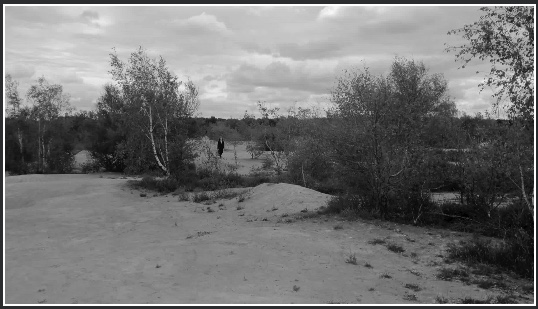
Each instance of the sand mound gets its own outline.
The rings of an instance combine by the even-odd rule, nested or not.
[[[82,164],[87,163],[91,161],[91,156],[90,152],[86,150],[83,150],[79,152],[74,156],[75,164],[74,163],[75,168],[81,168]]]
[[[310,211],[315,210],[322,206],[326,206],[327,202],[331,197],[331,195],[326,194],[296,185],[284,183],[272,184],[274,183],[266,183],[257,186],[249,190],[248,196],[244,203],[245,211],[253,214],[280,215],[284,213],[297,213],[306,208]]]

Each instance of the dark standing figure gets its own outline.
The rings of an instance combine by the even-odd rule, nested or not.
[[[217,145],[219,157],[222,158],[222,154],[224,149],[224,142],[221,136],[218,141],[218,144]]]

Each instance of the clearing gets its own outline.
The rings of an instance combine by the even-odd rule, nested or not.
[[[465,298],[483,300],[490,296],[511,295],[510,302],[532,304],[534,300],[533,283],[507,274],[498,273],[481,287],[472,281],[480,279],[469,271],[470,280],[451,279],[447,281],[436,278],[441,269],[462,267],[444,259],[446,243],[471,236],[466,234],[374,221],[345,221],[333,216],[317,216],[314,211],[327,203],[328,195],[290,184],[263,184],[231,199],[217,201],[209,205],[179,200],[178,196],[149,194],[145,197],[127,186],[128,177],[114,174],[5,176],[5,304],[133,304],[182,304],[193,303],[216,304],[279,304],[345,303],[370,304],[435,303],[440,300],[458,302]],[[405,251],[399,253],[388,250],[388,244],[400,245]]]

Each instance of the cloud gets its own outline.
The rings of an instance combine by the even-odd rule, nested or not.
[[[298,65],[293,69],[288,65],[279,61],[271,63],[262,69],[250,64],[243,64],[226,77],[229,91],[236,92],[251,93],[259,89],[265,88],[274,91],[282,91],[286,89],[292,91],[308,92],[314,94],[327,93],[334,77],[332,70],[324,70],[316,72],[313,70],[309,69],[307,65]],[[299,96],[304,97],[303,92]]]
[[[341,13],[343,11],[344,7],[340,6],[327,6],[322,9],[319,13],[317,19],[318,20],[332,19],[338,17]]]
[[[302,44],[294,43],[284,43],[278,45],[279,51],[280,56],[285,57],[291,58],[295,60],[308,59],[318,59],[334,57],[340,54],[341,46],[341,42],[333,42],[329,40],[319,40],[315,41],[310,41],[306,43]]]
[[[258,6],[254,7],[247,7],[247,13],[251,15],[258,16],[260,16],[266,12],[273,10],[276,7],[268,6]]]
[[[6,74],[11,74],[12,78],[17,79],[30,78],[34,76],[35,72],[36,72],[34,67],[31,67],[27,65],[21,64],[14,64],[16,65],[12,65],[6,66],[5,70]]]
[[[81,19],[87,22],[92,23],[97,20],[99,20],[99,15],[97,12],[89,10],[85,10],[82,14],[80,14]]]
[[[110,54],[112,46],[117,48],[120,59],[127,61],[130,54],[142,45],[153,58],[162,55],[170,69],[183,81],[188,75],[199,87],[202,100],[201,111],[207,103],[212,106],[215,116],[230,115],[241,117],[245,109],[255,108],[255,101],[264,100],[278,104],[287,104],[293,102],[313,102],[327,95],[337,76],[342,70],[361,65],[360,59],[370,68],[373,74],[387,74],[395,55],[422,61],[431,68],[430,73],[443,73],[449,82],[449,90],[463,109],[475,110],[474,99],[478,109],[485,105],[487,97],[473,97],[472,92],[478,93],[477,71],[489,72],[489,63],[478,62],[459,70],[453,54],[444,51],[445,43],[456,45],[462,42],[461,37],[447,35],[448,31],[476,21],[482,14],[477,7],[415,6],[238,6],[165,6],[124,7],[106,6],[5,6],[5,67],[20,83],[19,89],[23,93],[40,73],[65,85],[65,90],[81,100],[72,102],[77,106],[90,106],[99,96],[104,83],[110,81]]]
[[[78,73],[72,71],[60,75],[59,74],[58,79],[61,84],[83,84],[84,82],[83,78],[82,78],[76,74]]]
[[[255,42],[251,41],[241,41],[239,42],[238,43],[239,47],[245,51],[251,53],[256,53],[261,54],[272,55],[272,53],[271,49],[267,47],[263,47],[259,44]]]
[[[227,35],[232,33],[223,22],[218,21],[214,15],[207,14],[203,12],[199,15],[193,16],[186,19],[177,19],[170,22],[175,28],[177,30],[186,33],[192,33],[193,35],[200,34],[211,34],[209,33],[223,34]]]

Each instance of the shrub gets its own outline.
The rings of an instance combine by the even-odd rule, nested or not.
[[[412,290],[416,292],[421,291],[419,290],[423,290],[416,284],[412,284],[408,283],[406,285],[405,283],[405,288],[411,289]]]
[[[193,196],[193,202],[198,203],[205,201],[212,200],[212,196],[206,192],[198,192],[200,193],[195,193]]]
[[[450,281],[456,278],[462,280],[462,278],[467,278],[469,275],[467,271],[463,269],[443,268],[441,268],[436,276],[439,279],[447,281]]]
[[[168,177],[166,178],[160,179],[150,176],[143,176],[142,180],[132,180],[128,182],[136,188],[141,188],[149,190],[156,191],[162,193],[170,193],[175,191],[179,187],[179,183],[173,178]]]
[[[271,169],[274,165],[274,161],[269,157],[265,157],[267,158],[264,158],[262,164],[262,168],[267,170]]]
[[[511,270],[524,277],[531,278],[534,273],[534,245],[533,236],[528,234],[524,231],[520,231],[520,233],[511,239],[504,241],[494,242],[476,237],[467,242],[462,242],[458,245],[454,244],[449,244],[448,249],[449,258],[466,262],[472,264],[481,263],[494,265],[506,269]]]
[[[349,209],[357,210],[363,207],[363,200],[360,196],[347,194],[345,195],[333,196],[329,201],[326,208],[323,211],[323,213],[328,214],[332,213],[339,214],[343,211]]]
[[[252,159],[258,158],[262,153],[263,155],[263,150],[258,147],[254,142],[248,142],[246,148],[247,152],[250,154]]]
[[[86,162],[81,164],[81,172],[86,174],[90,173],[94,173],[99,172],[99,171],[101,167],[98,161],[96,160],[92,160],[88,162]]]
[[[55,150],[51,152],[50,156],[45,159],[47,164],[45,172],[50,173],[58,173],[63,174],[72,172],[74,167],[74,155],[69,151],[62,151],[58,149],[53,149]]]
[[[441,295],[437,295],[439,296],[436,296],[436,303],[443,304],[449,303],[450,300],[447,298]]]
[[[368,241],[368,244],[374,245],[381,244],[385,244],[386,242],[386,241],[382,239],[377,239],[378,238]]]
[[[333,167],[329,156],[329,152],[325,149],[331,149],[328,147],[321,146],[322,141],[311,136],[308,137],[302,136],[295,139],[294,146],[294,151],[289,155],[287,165],[291,182],[298,185],[305,186],[324,193],[332,194],[337,193],[332,190],[341,186],[334,186],[335,180],[333,176]]]
[[[357,265],[357,261],[356,256],[355,254],[350,254],[347,258],[345,262],[350,264]]]
[[[212,198],[216,200],[221,199],[231,199],[236,197],[240,195],[245,192],[246,192],[246,190],[241,192],[236,192],[228,190],[217,190],[219,191],[215,191],[212,195]]]
[[[184,192],[178,194],[178,201],[190,201],[190,198],[188,193]]]
[[[405,249],[401,246],[393,243],[389,243],[388,245],[387,243],[387,249],[393,252],[397,253],[401,253],[405,251]]]

